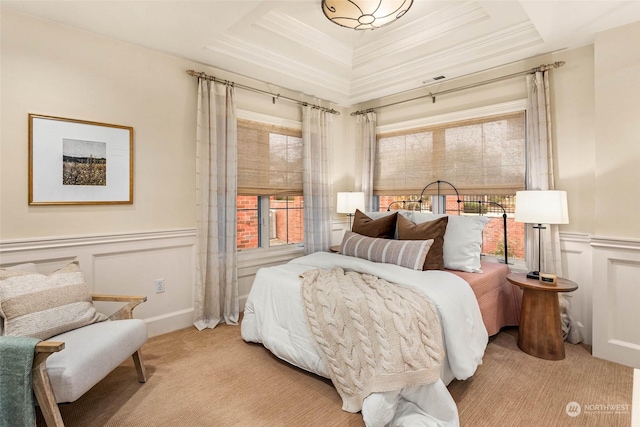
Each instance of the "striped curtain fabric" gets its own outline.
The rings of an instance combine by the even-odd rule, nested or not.
[[[333,192],[332,177],[330,167],[330,157],[331,114],[308,106],[302,106],[303,118],[302,124],[303,152],[303,182],[304,216],[304,232],[305,254],[321,251],[328,251],[331,245],[331,216],[333,209]]]
[[[361,191],[365,193],[365,212],[377,210],[377,200],[374,196],[373,192],[374,184],[374,173],[376,160],[377,140],[376,132],[377,116],[375,112],[368,112],[357,116],[358,132],[359,132],[357,141],[359,145],[359,152],[357,158],[363,160],[356,163],[356,187],[360,187]]]
[[[237,274],[236,224],[237,169],[237,120],[233,86],[222,84],[199,78],[197,112],[196,185],[197,243],[196,266],[196,283],[194,305],[194,324],[198,329],[213,328],[221,322],[236,325],[239,319],[239,308]]]

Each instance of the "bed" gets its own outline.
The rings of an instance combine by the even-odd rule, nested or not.
[[[313,269],[329,270],[338,267],[345,270],[367,274],[404,286],[416,289],[430,299],[436,307],[440,320],[445,357],[442,363],[439,379],[431,383],[372,393],[363,402],[361,410],[366,426],[459,426],[456,404],[445,386],[454,379],[464,380],[470,378],[481,363],[489,336],[498,332],[504,326],[518,324],[521,297],[519,289],[505,280],[510,268],[506,265],[480,261],[481,232],[486,222],[482,217],[463,217],[427,214],[420,212],[398,211],[391,213],[356,213],[354,231],[363,217],[372,228],[361,230],[374,240],[366,251],[362,251],[364,237],[356,233],[346,232],[339,253],[320,252],[297,258],[283,265],[263,268],[258,271],[246,303],[241,329],[243,340],[262,344],[276,356],[297,367],[330,379],[330,372],[310,333],[301,294],[301,275]],[[377,244],[383,239],[405,241],[406,234],[399,239],[400,223],[393,222],[393,230],[380,230],[380,221],[388,221],[389,214],[411,223],[410,236],[425,237],[421,225],[432,225],[439,221],[449,222],[442,231],[441,251],[445,269],[422,270],[378,260],[370,260]],[[433,245],[428,253],[437,253]],[[429,262],[428,258],[423,258],[425,267]]]
[[[445,270],[460,277],[469,283],[477,299],[482,316],[483,322],[490,337],[496,334],[505,326],[515,326],[519,324],[522,295],[521,289],[507,281],[506,277],[511,271],[507,265],[500,263],[481,261],[481,267],[482,273],[472,273],[453,270]]]
[[[246,304],[241,326],[242,336],[245,341],[261,343],[276,356],[304,370],[329,378],[329,373],[308,332],[301,300],[299,275],[313,268],[329,269],[337,266],[371,274],[403,285],[417,287],[430,295],[440,313],[447,356],[441,374],[441,379],[435,383],[394,392],[372,394],[365,401],[362,408],[362,415],[367,426],[401,425],[457,425],[457,408],[445,386],[454,378],[465,379],[473,375],[477,367],[481,363],[488,337],[473,291],[462,278],[444,271],[417,271],[394,265],[381,264],[358,258],[332,253],[317,252],[291,261],[283,265],[259,269]],[[408,420],[421,420],[416,423]]]

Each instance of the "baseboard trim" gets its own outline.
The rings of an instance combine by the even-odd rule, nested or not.
[[[160,335],[193,326],[194,312],[193,307],[188,309],[180,310],[175,312],[167,313],[162,315],[144,319],[146,324],[149,337]]]

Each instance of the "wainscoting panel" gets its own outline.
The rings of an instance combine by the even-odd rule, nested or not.
[[[592,238],[593,258],[593,355],[608,360],[634,367],[640,369],[640,311],[637,306],[640,301],[640,240],[628,240],[609,238]]]
[[[191,326],[193,321],[193,298],[195,262],[194,251],[196,238],[194,229],[176,230],[109,235],[5,241],[0,243],[0,265],[6,266],[29,262],[34,262],[41,273],[47,274],[75,259],[78,259],[91,293],[137,295],[145,295],[149,299],[135,309],[134,315],[147,323],[149,335],[154,336]],[[116,303],[95,303],[98,309],[110,314],[120,306]],[[155,279],[164,279],[166,290],[162,293],[155,293]]]
[[[579,329],[582,334],[585,344],[592,344],[592,319],[593,315],[592,302],[592,270],[592,250],[590,244],[590,239],[588,235],[575,233],[560,233],[562,260],[563,276],[577,283],[579,287],[576,291],[564,294],[570,303],[570,308],[573,318],[578,324]]]

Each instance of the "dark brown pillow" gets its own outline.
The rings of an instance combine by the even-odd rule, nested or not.
[[[424,265],[423,270],[444,270],[444,265],[443,251],[444,237],[448,222],[448,217],[443,217],[432,221],[416,224],[400,214],[397,219],[398,235],[398,240],[423,240],[434,239],[434,242],[429,251]]]
[[[375,238],[382,238],[393,239],[395,235],[397,212],[374,220],[370,218],[359,210],[356,210],[352,228],[352,232],[362,235]]]

